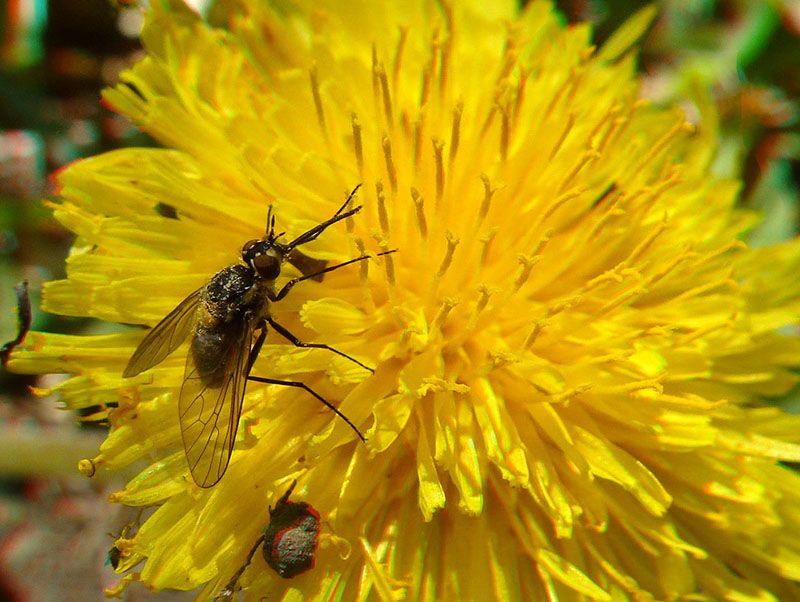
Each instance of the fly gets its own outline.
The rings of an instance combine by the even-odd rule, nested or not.
[[[369,258],[363,255],[329,267],[300,253],[296,248],[314,240],[328,227],[359,212],[361,205],[345,211],[360,184],[331,218],[318,224],[288,243],[278,242],[284,233],[275,234],[275,219],[270,206],[265,237],[245,243],[241,252],[242,263],[226,267],[215,274],[207,284],[192,293],[146,335],[133,354],[123,372],[123,377],[132,377],[159,364],[190,337],[190,343],[179,399],[179,417],[183,446],[193,480],[201,487],[212,487],[222,478],[228,466],[241,413],[247,380],[263,383],[301,388],[325,405],[349,425],[363,442],[365,437],[354,424],[332,404],[302,382],[252,376],[250,372],[265,340],[268,325],[296,347],[326,349],[353,362],[370,372],[374,370],[347,354],[325,344],[303,342],[269,316],[269,303],[282,300],[297,283],[310,279],[319,279],[326,273]],[[286,260],[298,266],[304,275],[290,280],[276,291],[275,283]],[[317,271],[303,272],[310,265]]]

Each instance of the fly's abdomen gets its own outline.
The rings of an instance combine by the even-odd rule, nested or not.
[[[224,382],[228,364],[232,360],[230,351],[232,346],[237,344],[244,344],[243,340],[239,342],[241,329],[225,323],[217,323],[217,325],[210,328],[198,323],[191,344],[191,351],[197,376],[201,379],[203,385],[213,388],[219,388]]]

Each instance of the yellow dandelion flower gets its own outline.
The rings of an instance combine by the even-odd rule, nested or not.
[[[800,462],[800,420],[763,403],[796,385],[800,342],[785,329],[800,313],[800,241],[753,249],[742,240],[758,217],[735,206],[738,184],[711,175],[716,136],[712,114],[693,128],[680,111],[654,107],[640,99],[633,46],[652,17],[652,9],[639,14],[599,49],[591,47],[589,26],[564,27],[547,2],[528,3],[414,0],[402,3],[233,0],[219,3],[206,22],[174,0],[153,1],[142,36],[147,54],[104,98],[164,145],[163,149],[123,149],[80,162],[61,173],[56,218],[77,235],[65,280],[46,285],[44,310],[151,327],[222,268],[237,263],[243,242],[263,236],[268,204],[287,239],[330,217],[357,183],[362,211],[305,246],[310,257],[332,263],[396,247],[399,251],[303,282],[269,309],[274,319],[305,341],[331,345],[376,368],[374,375],[326,350],[297,348],[270,333],[252,374],[301,381],[330,401],[367,436],[366,444],[341,419],[300,389],[249,383],[228,470],[213,488],[199,488],[189,475],[176,412],[187,346],[135,378],[121,375],[144,333],[140,328],[96,337],[32,333],[9,364],[20,372],[59,372],[73,375],[54,389],[69,408],[104,405],[112,428],[97,457],[81,465],[87,473],[137,467],[143,469],[111,501],[156,509],[136,532],[119,541],[120,569],[154,590],[198,588],[209,599],[232,583],[255,599],[596,600],[788,600],[800,598],[800,477],[780,462]],[[314,568],[285,581],[258,554],[240,571],[290,483],[297,479],[290,501],[307,502],[320,516]],[[288,264],[279,284],[298,274]]]

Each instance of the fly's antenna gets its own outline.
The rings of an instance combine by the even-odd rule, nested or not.
[[[285,249],[287,253],[291,251],[296,247],[314,240],[328,227],[333,224],[349,217],[359,212],[362,207],[358,206],[348,210],[346,209],[361,186],[359,183],[350,193],[341,207],[336,211],[332,217],[318,224],[285,245]]]
[[[266,223],[265,235],[269,238],[271,233],[274,229],[274,222],[273,207],[271,203],[268,207],[268,212],[267,216]]]

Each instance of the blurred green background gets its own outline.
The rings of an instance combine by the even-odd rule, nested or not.
[[[104,326],[93,320],[46,315],[37,310],[42,282],[64,277],[64,263],[72,237],[55,223],[43,202],[55,194],[49,175],[76,159],[119,147],[153,144],[126,120],[101,107],[98,96],[141,51],[136,37],[141,23],[141,11],[133,1],[85,0],[5,0],[0,11],[0,343],[14,338],[17,326],[13,285],[23,279],[30,281],[35,329],[67,333],[95,332]],[[800,95],[800,0],[663,0],[656,3],[660,14],[644,41],[640,68],[644,82],[643,93],[657,103],[681,104],[691,120],[701,117],[701,108],[712,102],[719,114],[721,141],[715,169],[720,176],[741,178],[743,185],[740,204],[763,211],[764,221],[748,241],[758,246],[795,236],[798,228],[798,191],[800,187],[800,127],[797,114]],[[113,537],[136,516],[106,503],[107,494],[122,484],[87,479],[76,472],[76,460],[94,455],[106,427],[78,422],[75,416],[58,408],[57,399],[32,397],[29,388],[53,386],[59,376],[37,378],[12,375],[0,370],[0,600],[102,600],[102,589],[119,579],[104,562]],[[626,19],[648,3],[611,0],[557,0],[565,22],[592,21],[596,40],[599,45]],[[800,412],[800,394],[796,391],[783,399],[769,401]],[[124,594],[131,600],[151,599],[154,595],[133,587]],[[194,1],[193,6],[206,11],[210,2]],[[166,594],[157,599],[185,599],[179,594]]]

